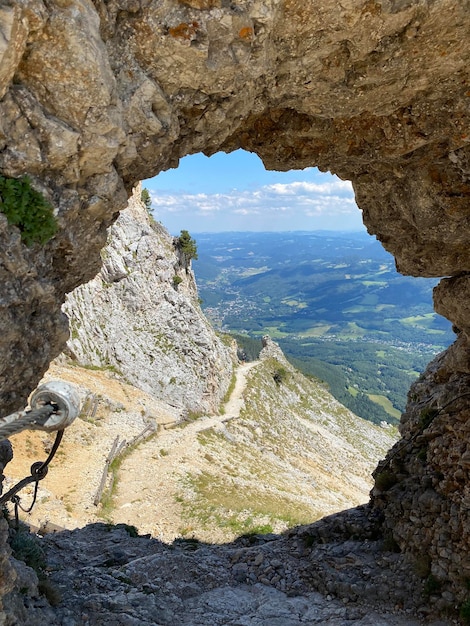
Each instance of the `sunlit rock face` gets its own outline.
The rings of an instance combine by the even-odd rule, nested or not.
[[[267,168],[283,170],[317,165],[352,181],[367,226],[395,256],[399,270],[410,275],[454,277],[436,292],[437,307],[462,330],[460,341],[443,363],[447,385],[464,385],[466,372],[453,372],[454,365],[465,361],[468,297],[467,274],[470,270],[469,217],[470,10],[463,0],[325,0],[319,4],[296,0],[111,0],[107,2],[84,0],[11,0],[0,7],[0,172],[13,178],[27,173],[56,209],[60,230],[45,247],[23,245],[17,229],[0,216],[0,399],[4,414],[22,406],[51,360],[65,345],[68,327],[60,309],[66,293],[98,273],[107,228],[124,207],[134,182],[176,165],[184,154],[242,148],[259,153]],[[432,458],[447,458],[455,438],[465,437],[459,428],[454,438],[449,436]],[[463,463],[454,492],[468,483],[468,467]],[[410,542],[410,532],[400,531],[395,539],[404,550]],[[419,402],[433,404],[431,381]],[[465,451],[463,440],[450,466],[455,469]],[[453,510],[448,489],[442,495],[448,516]],[[394,508],[387,505],[387,492],[380,497],[385,517]],[[459,523],[469,528],[462,503]]]
[[[192,414],[217,413],[231,381],[236,349],[226,346],[218,337],[201,311],[193,272],[183,264],[173,238],[163,226],[150,218],[141,200],[141,184],[135,189],[126,209],[110,229],[107,244],[100,254],[104,264],[96,277],[67,296],[64,308],[70,322],[71,334],[66,351],[67,355],[81,364],[109,368],[120,373],[126,381],[172,406],[179,415]],[[180,283],[173,283],[176,276]]]

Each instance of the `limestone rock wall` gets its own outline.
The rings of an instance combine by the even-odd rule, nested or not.
[[[470,580],[470,561],[469,556],[470,532],[470,352],[467,339],[462,333],[454,345],[435,359],[410,390],[407,408],[401,419],[401,439],[374,471],[375,486],[371,493],[374,510],[382,514],[384,535],[410,556],[422,578],[431,585],[433,599],[441,609],[451,610],[467,599],[466,581]]]
[[[71,335],[65,352],[81,364],[110,368],[120,373],[130,383],[173,406],[183,413],[216,412],[230,384],[235,354],[216,335],[200,309],[193,271],[186,272],[180,262],[178,253],[173,244],[173,237],[159,224],[150,219],[140,199],[141,186],[137,185],[126,209],[110,229],[106,247],[102,251],[103,266],[96,277],[67,296],[64,309],[70,321]],[[172,281],[177,276],[183,281],[177,285]]]

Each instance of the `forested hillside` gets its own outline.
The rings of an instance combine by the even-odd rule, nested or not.
[[[409,386],[431,358],[450,344],[454,336],[449,322],[435,313],[432,307],[432,290],[436,281],[402,276],[396,272],[393,259],[376,240],[365,233],[290,232],[286,233],[214,233],[197,235],[199,259],[194,268],[205,312],[219,328],[249,338],[258,338],[267,333],[278,341],[288,358],[304,372],[326,381],[336,398],[361,416],[377,423],[383,420],[396,421],[404,407]]]

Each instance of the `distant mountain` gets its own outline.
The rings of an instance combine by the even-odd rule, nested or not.
[[[259,337],[267,333],[278,341],[287,355],[304,371],[326,380],[335,396],[360,415],[373,421],[396,420],[403,409],[407,391],[412,381],[425,366],[431,356],[446,348],[454,339],[449,322],[435,313],[432,307],[432,290],[436,280],[405,277],[396,272],[394,260],[375,239],[364,233],[308,232],[280,233],[205,233],[195,235],[198,245],[199,261],[193,265],[205,313],[223,330]]]

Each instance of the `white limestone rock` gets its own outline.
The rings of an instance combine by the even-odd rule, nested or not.
[[[102,250],[103,268],[92,281],[78,288],[68,296],[64,309],[70,320],[71,336],[67,346],[67,354],[82,364],[108,368],[122,375],[127,381],[184,412],[200,413],[216,411],[230,383],[233,364],[233,351],[225,346],[217,336],[200,309],[193,273],[181,267],[178,253],[173,244],[173,237],[160,225],[152,221],[140,200],[141,189],[139,184],[127,208],[110,230],[107,246]],[[173,278],[177,276],[183,281],[176,285]]]

